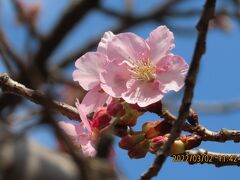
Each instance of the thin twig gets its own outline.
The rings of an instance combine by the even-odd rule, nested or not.
[[[194,89],[200,65],[202,55],[205,53],[206,47],[206,40],[208,28],[209,21],[214,17],[214,12],[215,8],[216,0],[206,0],[206,1],[202,15],[197,25],[198,35],[198,37],[192,60],[189,71],[186,78],[185,83],[185,89],[183,98],[181,106],[180,105],[179,115],[177,119],[174,123],[173,127],[171,131],[170,136],[167,142],[163,147],[162,149],[157,152],[157,156],[150,168],[141,177],[142,180],[149,179],[157,175],[166,159],[169,153],[171,146],[177,137],[180,135],[182,127],[189,113],[189,111],[191,104],[193,96]]]
[[[77,109],[67,104],[60,102],[56,101],[52,101],[49,97],[38,91],[30,89],[19,83],[13,80],[6,74],[0,74],[0,88],[5,92],[21,96],[35,103],[45,106],[49,107],[52,110],[62,113],[63,115],[68,117],[69,119],[78,120],[79,120],[79,117]]]
[[[196,124],[195,126],[188,123],[184,123],[182,130],[188,132],[193,133],[199,136],[200,136],[203,141],[225,142],[228,141],[240,142],[240,130],[231,130],[224,128],[222,128],[218,131],[217,132],[213,131],[210,130],[205,127],[204,126],[197,123]],[[177,118],[167,110],[163,110],[161,117],[170,122],[172,122],[176,121]],[[188,118],[194,119],[194,114],[196,113],[191,113]],[[192,110],[191,112],[193,112]]]
[[[240,142],[240,130],[231,130],[223,128],[216,132],[212,131],[201,125],[195,126],[197,127],[188,126],[185,124],[183,128],[184,131],[187,131],[198,135],[201,136],[201,137],[203,141],[207,141],[222,142],[222,143],[228,141]]]

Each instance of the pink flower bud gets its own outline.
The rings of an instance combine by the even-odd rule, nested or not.
[[[167,136],[158,136],[150,140],[150,145],[149,149],[151,152],[155,152],[159,150],[159,148],[167,142],[168,138]]]
[[[107,109],[104,107],[103,107],[99,108],[99,109],[94,116],[92,120],[91,126],[94,128],[101,129],[109,125],[110,122],[112,118],[111,117],[107,112]]]

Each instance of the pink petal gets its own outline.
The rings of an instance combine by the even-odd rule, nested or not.
[[[63,129],[65,133],[69,136],[73,137],[77,137],[78,135],[77,130],[76,132],[76,127],[77,125],[67,121],[62,121],[58,122],[58,124],[59,125],[61,129]]]
[[[122,62],[125,60],[132,62],[132,61],[136,61],[140,59],[145,59],[148,57],[149,53],[149,48],[145,41],[143,39],[136,35],[132,33],[123,33],[116,35],[112,40],[112,41],[108,43],[107,54],[108,57],[110,61],[116,60],[121,63]]]
[[[105,65],[107,61],[107,57],[104,55],[100,53],[96,52],[89,52],[82,56],[76,61],[75,65],[77,68],[73,73],[73,80],[79,82],[80,86],[86,90],[90,90],[91,89],[100,83],[99,74],[104,68],[104,64]]]
[[[91,127],[85,113],[83,112],[85,111],[81,104],[79,102],[77,98],[77,102],[75,104],[78,110],[79,114],[84,126],[86,127],[89,132],[92,132]]]
[[[82,147],[82,151],[85,156],[94,157],[96,154],[96,150],[92,144],[91,140],[90,142],[89,140],[88,144],[80,146]]]
[[[106,101],[106,104],[109,105],[112,101],[113,98],[110,96],[109,95]]]
[[[172,91],[170,90],[178,91],[183,87],[185,79],[188,69],[188,65],[182,57],[170,54],[162,59],[161,60],[157,65],[158,72],[157,74],[157,78],[160,82],[162,84],[163,88],[162,90],[165,92]]]
[[[57,125],[59,125],[61,129],[63,129],[65,133],[66,133],[76,146],[79,146],[79,144],[86,145],[89,140],[89,135],[85,133],[84,129],[81,125],[77,125],[67,121],[61,121],[57,123],[59,124]]]
[[[174,37],[172,32],[165,26],[160,26],[154,30],[150,33],[149,37],[146,41],[148,44],[150,48],[150,60],[155,64],[163,57],[170,53],[171,49],[173,49],[175,45],[174,44]]]
[[[146,82],[142,81],[130,80],[132,81],[128,82],[129,89],[125,94],[124,92],[122,96],[125,101],[131,104],[136,104],[136,103],[141,107],[145,107],[158,101],[161,100],[164,94],[163,93],[161,90],[161,86],[158,81],[150,82]]]
[[[88,114],[92,112],[95,112],[97,108],[101,107],[102,106],[106,103],[111,100],[111,97],[101,89],[100,85],[98,85],[87,93],[83,99],[81,106],[83,107],[85,115],[86,114]]]
[[[101,39],[100,43],[98,45],[97,52],[100,52],[104,54],[107,54],[107,47],[109,42],[112,41],[112,40],[115,35],[110,31],[107,32],[106,31]]]
[[[78,136],[78,140],[77,143],[81,145],[86,145],[90,139],[90,134],[82,134]]]
[[[128,71],[128,66],[129,65],[125,64],[120,65],[116,64],[116,61],[112,62],[110,62],[106,67],[105,71],[101,73],[100,77],[101,79],[101,88],[108,94],[113,97],[121,97],[121,94],[127,90],[126,83],[129,80],[130,76],[130,75]]]

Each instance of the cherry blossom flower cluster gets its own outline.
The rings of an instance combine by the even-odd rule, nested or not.
[[[138,36],[130,32],[122,33],[116,35],[109,31],[104,34],[97,48],[97,52],[89,52],[80,57],[75,63],[76,69],[73,73],[73,80],[78,82],[83,89],[87,91],[87,93],[80,104],[77,100],[76,106],[82,121],[79,126],[62,120],[59,124],[72,139],[74,143],[81,148],[83,153],[88,156],[94,156],[96,153],[96,142],[102,129],[109,127],[112,121],[115,120],[115,129],[119,130],[119,126],[123,129],[136,124],[137,117],[143,114],[138,109],[143,109],[161,100],[168,91],[178,91],[183,87],[186,74],[188,70],[188,65],[182,57],[181,57],[170,52],[174,47],[174,37],[172,32],[165,26],[159,26],[149,34],[149,37],[145,40]],[[156,144],[161,145],[165,143],[168,138],[168,132],[164,134],[160,133],[161,137],[155,136],[151,138],[147,137],[145,133],[152,134],[144,128],[142,133],[136,135],[137,139],[141,137],[139,142],[146,142],[147,151],[155,151]],[[128,149],[129,145],[135,135],[129,136],[126,131],[120,135],[123,138],[119,146]],[[95,112],[91,120],[87,119],[86,115]],[[132,157],[138,157],[133,153]]]

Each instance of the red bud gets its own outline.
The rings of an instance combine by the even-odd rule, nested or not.
[[[112,116],[116,117],[118,116],[120,117],[124,115],[125,114],[125,110],[123,106],[120,102],[119,102],[114,101],[110,103],[107,108],[107,112]]]
[[[128,149],[127,150],[131,148],[137,144],[145,139],[145,134],[141,132],[131,135],[128,135],[122,138],[120,142],[119,141],[119,146],[124,149]]]
[[[110,122],[112,118],[111,117],[107,112],[106,108],[104,107],[103,107],[99,109],[94,116],[92,121],[91,126],[98,129],[101,129],[109,125]]]
[[[134,158],[137,159],[145,157],[148,151],[149,146],[149,142],[148,140],[144,140],[137,144],[128,151],[128,154],[130,158]]]

